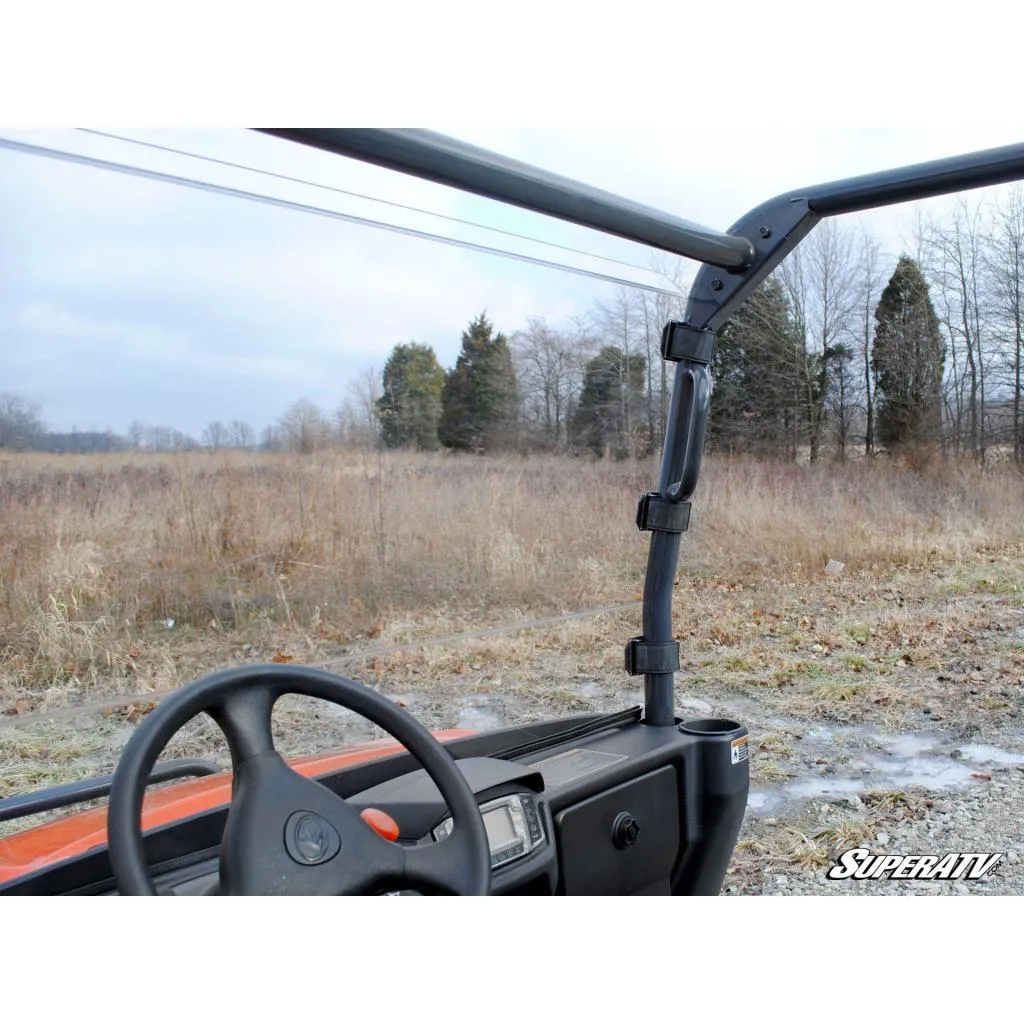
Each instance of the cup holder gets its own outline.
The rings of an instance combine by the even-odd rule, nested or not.
[[[724,736],[742,731],[744,727],[739,722],[722,718],[705,718],[689,720],[682,723],[679,727],[682,732],[697,736]]]

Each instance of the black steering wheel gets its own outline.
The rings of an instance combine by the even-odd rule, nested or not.
[[[461,895],[490,895],[491,875],[489,842],[475,795],[451,756],[414,717],[375,691],[355,681],[312,667],[270,665],[230,669],[202,678],[170,696],[142,721],[123,751],[112,782],[108,808],[108,848],[114,875],[121,895],[158,895],[144,855],[140,818],[146,783],[158,756],[181,727],[202,711],[210,715],[227,737],[233,768],[232,801],[220,850],[220,895],[364,895],[406,889]],[[380,837],[346,801],[321,784],[294,772],[274,749],[270,718],[275,701],[288,692],[324,699],[356,712],[383,728],[418,760],[444,796],[453,817],[453,831],[443,842],[406,847]]]

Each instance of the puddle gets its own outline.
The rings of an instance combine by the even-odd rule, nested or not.
[[[971,776],[983,766],[1024,765],[1024,755],[986,744],[955,744],[938,736],[923,734],[883,735],[852,727],[813,726],[802,730],[801,754],[807,759],[832,744],[840,733],[845,734],[842,748],[858,756],[847,764],[843,775],[805,775],[778,786],[754,790],[749,795],[748,808],[755,813],[802,799],[827,800],[874,790],[899,790],[917,786],[929,791],[945,790],[972,784]]]
[[[997,747],[981,744],[966,744],[958,747],[963,757],[974,762],[1005,765],[1024,765],[1024,755],[1007,751]]]
[[[486,731],[501,728],[504,724],[501,716],[483,700],[474,700],[468,699],[463,702],[458,718],[454,727],[458,729],[470,729],[480,731]]]

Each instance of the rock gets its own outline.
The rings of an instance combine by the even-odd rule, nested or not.
[[[956,892],[961,895],[970,895],[970,891],[968,887],[962,882],[956,882],[953,887]]]
[[[1006,854],[1006,861],[1011,864],[1017,864],[1019,860],[1018,854],[1012,851],[1011,851]]]
[[[789,886],[789,880],[788,876],[784,875],[778,875],[775,879],[776,885],[781,888],[785,888]]]
[[[843,794],[828,798],[828,803],[834,806],[843,806],[858,809],[863,807],[863,803],[859,796],[854,792],[849,794]]]
[[[825,569],[826,573],[833,575],[838,575],[842,573],[845,568],[845,563],[835,560],[831,560],[826,564]]]
[[[889,834],[885,832],[881,832],[876,835],[876,841],[879,845],[884,846],[888,844],[890,840]]]

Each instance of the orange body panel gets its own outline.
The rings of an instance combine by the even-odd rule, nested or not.
[[[106,806],[75,814],[29,829],[0,842],[0,885],[84,853],[107,843]],[[141,820],[143,832],[202,812],[230,805],[232,773],[224,772],[217,775],[181,782],[148,792],[145,796]],[[351,746],[340,752],[288,760],[291,767],[299,774],[308,777],[330,774],[345,768],[401,752],[406,748],[392,739]],[[443,742],[473,734],[473,730],[449,730],[432,733],[437,740]]]

